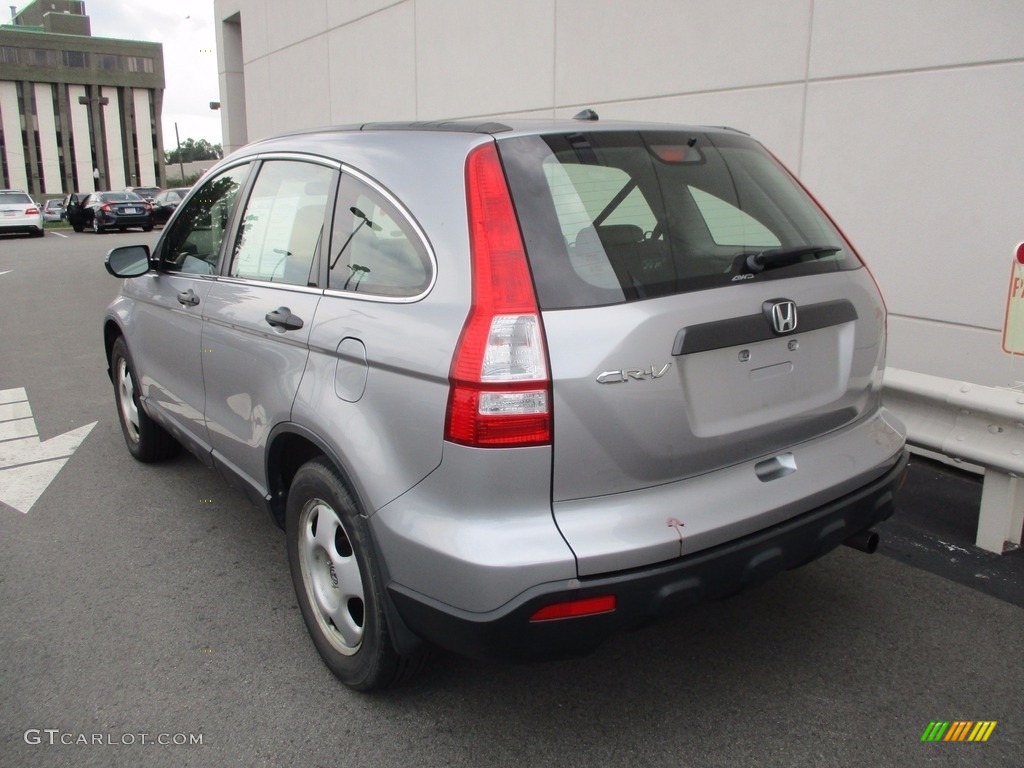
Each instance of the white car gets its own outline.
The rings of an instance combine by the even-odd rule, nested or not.
[[[40,207],[22,190],[0,190],[0,233],[10,233],[23,232],[35,237],[40,237],[44,236],[43,217]]]

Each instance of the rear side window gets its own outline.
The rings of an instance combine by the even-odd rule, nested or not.
[[[498,142],[524,236],[541,306],[547,309],[611,304],[747,282],[860,267],[858,260],[829,220],[777,162],[758,143],[739,135],[672,132],[609,132],[515,137]],[[748,264],[756,255],[759,269]]]
[[[412,298],[420,295],[429,287],[432,277],[432,265],[423,241],[407,216],[385,194],[348,170],[342,176],[334,216],[329,266],[329,289],[373,296],[395,298]]]

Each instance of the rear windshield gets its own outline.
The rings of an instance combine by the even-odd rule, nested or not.
[[[0,192],[0,204],[4,203],[9,204],[27,204],[33,202],[27,194],[18,192]]]
[[[142,202],[142,198],[132,192],[108,192],[99,194],[99,199],[103,202]]]
[[[827,218],[787,173],[758,143],[740,135],[646,131],[642,132],[598,132],[509,138],[498,142],[543,309],[605,305],[710,288],[860,267],[859,261]]]

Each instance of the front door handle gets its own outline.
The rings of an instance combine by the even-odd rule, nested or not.
[[[195,306],[200,303],[200,299],[193,289],[189,288],[189,290],[178,293],[177,298],[178,302],[184,306]]]
[[[266,322],[272,326],[286,330],[296,330],[302,328],[304,324],[302,319],[292,313],[288,307],[281,307],[276,310],[269,312],[265,315]]]

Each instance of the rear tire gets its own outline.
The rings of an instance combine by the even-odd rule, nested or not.
[[[103,234],[105,230],[99,225],[98,220],[94,218],[92,224],[93,232],[96,234]]]
[[[309,633],[324,663],[347,686],[360,691],[382,689],[405,681],[421,668],[423,651],[409,656],[398,655],[393,646],[383,604],[385,597],[366,520],[360,513],[351,494],[330,463],[322,457],[307,462],[296,473],[287,498],[286,531],[290,570],[299,605]]]
[[[120,424],[128,450],[135,459],[145,463],[155,462],[174,455],[180,450],[180,446],[169,433],[147,415],[140,404],[136,372],[123,337],[119,337],[112,346],[111,361],[115,398]]]

